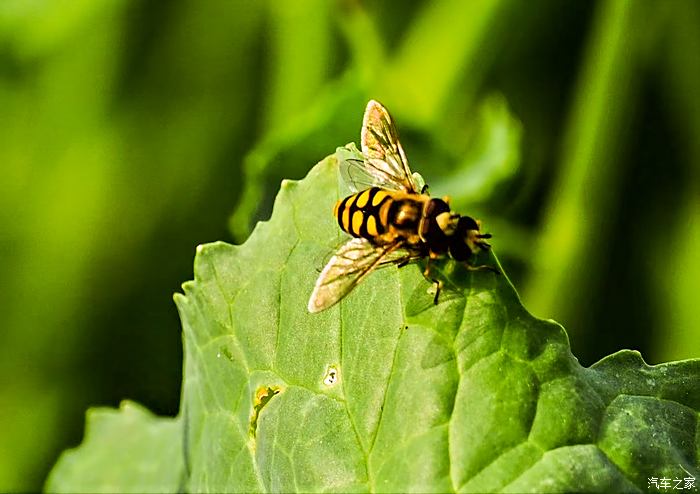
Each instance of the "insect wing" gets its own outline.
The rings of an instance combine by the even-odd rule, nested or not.
[[[340,161],[339,165],[340,173],[344,181],[353,193],[365,190],[372,187],[380,187],[385,189],[401,191],[405,190],[405,185],[397,182],[391,177],[373,167],[373,172],[369,171],[367,162],[363,158],[349,157]]]
[[[319,312],[332,306],[344,297],[370,273],[376,268],[399,262],[407,255],[400,250],[401,242],[383,246],[376,246],[363,238],[354,238],[345,243],[330,260],[321,273],[308,303],[308,310],[312,313]]]
[[[401,190],[412,193],[419,193],[415,183],[404,152],[399,140],[397,131],[390,115],[386,109],[377,101],[371,100],[365,110],[361,134],[361,142],[362,152],[365,157],[364,167],[368,173],[376,178],[381,183],[375,184],[387,188]]]

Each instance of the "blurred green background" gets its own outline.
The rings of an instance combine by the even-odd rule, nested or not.
[[[700,315],[696,308],[700,265],[700,8],[697,2],[515,0],[359,1],[298,0],[294,1],[4,0],[0,1],[0,310],[0,491],[38,490],[60,451],[81,441],[85,409],[132,398],[160,414],[177,414],[181,374],[180,325],[171,296],[191,274],[196,244],[217,240],[242,242],[254,221],[267,217],[281,178],[302,178],[312,165],[348,141],[358,141],[363,108],[369,98],[379,99],[392,111],[413,169],[423,174],[435,195],[451,194],[457,209],[482,219],[505,268],[531,313],[560,321],[568,329],[573,350],[585,366],[620,348],[639,349],[650,363],[700,356]]]

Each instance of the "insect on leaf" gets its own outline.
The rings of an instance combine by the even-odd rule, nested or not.
[[[524,309],[507,277],[468,271],[455,262],[440,263],[440,272],[450,282],[450,296],[436,306],[429,304],[431,284],[425,281],[418,266],[387,267],[372,274],[347,297],[326,311],[309,315],[306,303],[328,255],[349,238],[341,234],[331,211],[341,192],[338,186],[338,157],[324,159],[300,182],[284,182],[269,221],[258,225],[246,243],[237,247],[219,242],[199,247],[195,262],[195,277],[175,299],[182,319],[185,360],[182,402],[178,425],[166,434],[181,435],[176,442],[152,442],[151,450],[124,436],[122,445],[132,451],[132,460],[116,463],[107,459],[115,441],[106,431],[91,429],[86,443],[77,450],[72,467],[110,478],[112,491],[128,490],[142,465],[161,464],[158,455],[182,454],[184,471],[172,460],[172,475],[185,471],[180,491],[401,492],[648,491],[648,478],[699,478],[698,417],[700,410],[700,360],[647,366],[637,352],[623,350],[585,369],[571,353],[567,336],[560,324],[535,318]],[[51,479],[67,478],[61,490],[80,485],[76,476],[67,477],[67,461],[58,462]],[[138,438],[149,437],[147,428],[131,432]],[[497,263],[494,253],[485,253],[486,261]],[[175,492],[169,479],[161,490]]]

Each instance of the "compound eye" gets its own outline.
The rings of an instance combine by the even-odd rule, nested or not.
[[[472,218],[467,216],[462,216],[459,220],[458,228],[460,231],[475,230],[479,231],[479,226],[476,221]]]

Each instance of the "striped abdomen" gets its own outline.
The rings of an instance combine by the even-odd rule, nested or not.
[[[353,236],[371,240],[385,232],[386,213],[382,211],[382,207],[387,201],[391,201],[391,193],[378,187],[374,187],[347,197],[336,204],[334,213],[341,229]]]

